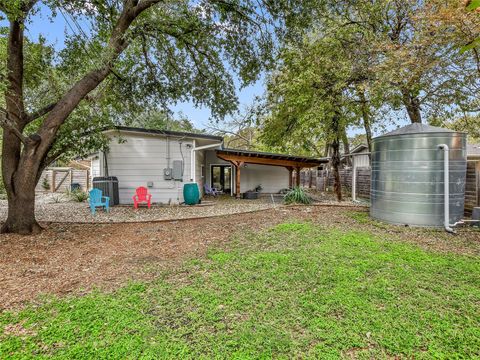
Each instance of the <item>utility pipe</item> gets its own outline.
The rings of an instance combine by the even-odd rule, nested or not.
[[[356,164],[355,157],[358,156],[369,155],[372,153],[368,152],[364,152],[366,153],[356,153],[343,155],[347,158],[347,156],[352,157],[352,202],[361,202],[356,199],[356,188],[357,182],[356,169]]]
[[[195,163],[196,165],[195,152],[198,150],[203,150],[212,148],[221,147],[223,144],[223,142],[219,143],[211,144],[198,147],[195,146],[195,139],[193,142],[193,146],[191,152],[191,182],[195,181],[196,170],[195,167],[196,169]]]
[[[166,138],[166,145],[167,155],[166,159],[167,161],[167,169],[170,169],[170,159],[171,161],[170,152],[170,139],[168,135]]]
[[[355,156],[352,156],[352,200],[353,202],[357,202],[356,195],[356,185],[357,181],[356,172],[357,171],[356,164],[356,160]]]
[[[450,233],[455,233],[449,222],[449,149],[448,145],[444,144],[438,145],[438,149],[443,150],[444,158],[444,227],[446,231]]]

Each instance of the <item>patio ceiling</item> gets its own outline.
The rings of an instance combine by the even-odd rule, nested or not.
[[[328,162],[328,158],[317,158],[294,156],[282,154],[250,151],[234,149],[222,149],[220,150],[216,150],[216,154],[218,158],[228,161],[233,162],[233,161],[252,164],[279,166],[295,168],[300,168],[315,167]]]

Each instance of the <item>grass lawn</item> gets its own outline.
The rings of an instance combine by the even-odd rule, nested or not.
[[[171,271],[159,273],[156,281],[147,283],[133,283],[112,293],[95,292],[84,296],[59,299],[46,299],[42,305],[24,309],[17,313],[5,312],[0,314],[0,358],[161,358],[233,358],[238,359],[261,358],[392,358],[480,358],[480,264],[478,257],[430,252],[408,243],[377,238],[366,232],[327,230],[312,223],[282,223],[259,234],[252,233],[239,235],[225,248],[212,249],[206,258],[194,259]]]

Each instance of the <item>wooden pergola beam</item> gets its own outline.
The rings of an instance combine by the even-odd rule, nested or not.
[[[227,153],[223,153],[220,151],[216,152],[217,157],[226,161],[232,162],[239,162],[252,164],[265,165],[288,167],[297,168],[308,168],[318,166],[324,162],[318,161],[299,161],[283,159],[268,158],[251,156],[240,155]]]

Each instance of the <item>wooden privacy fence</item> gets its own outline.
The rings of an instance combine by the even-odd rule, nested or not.
[[[89,187],[89,170],[83,170],[61,167],[52,167],[44,170],[36,187],[36,191],[41,192],[66,192],[71,190],[72,184],[79,184],[82,191],[88,191]]]
[[[474,207],[480,206],[480,160],[467,161],[467,167],[465,193],[465,213],[470,215]],[[332,170],[320,170],[316,171],[304,172],[301,175],[301,185],[305,187],[313,187],[320,191],[333,191],[334,179]],[[357,168],[357,189],[356,194],[358,198],[370,199],[370,186],[371,172],[370,168],[363,168]],[[342,190],[351,195],[352,183],[352,168],[339,170],[342,184]]]
[[[357,169],[356,194],[358,198],[363,198],[370,199],[370,181],[371,173],[370,168],[359,167]],[[314,181],[316,189],[322,191],[333,191],[334,183],[333,170],[319,170]],[[351,194],[352,188],[352,168],[340,169],[340,175],[343,193],[344,192]]]
[[[467,161],[466,187],[465,190],[465,213],[470,214],[474,207],[480,206],[480,163],[479,159],[474,161]]]

